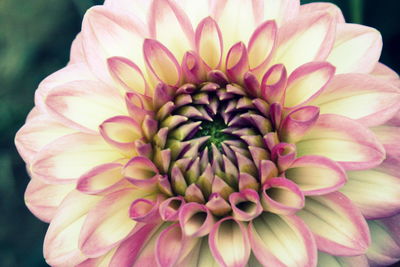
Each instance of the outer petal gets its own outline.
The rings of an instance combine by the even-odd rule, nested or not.
[[[40,219],[46,222],[50,222],[53,218],[56,212],[58,207],[67,194],[73,190],[75,186],[74,184],[58,185],[53,185],[44,183],[40,180],[35,178],[31,179],[25,192],[25,202],[30,211],[36,216]]]
[[[212,256],[207,239],[209,237],[203,237],[196,245],[189,254],[185,257],[181,257],[181,258],[177,264],[177,266],[194,267],[219,267],[220,265],[216,262],[214,257]]]
[[[346,173],[339,164],[327,158],[319,156],[302,156],[304,157],[297,158],[285,173],[285,177],[295,182],[305,195],[320,195],[336,191],[346,183],[347,179]]]
[[[369,266],[368,264],[367,257],[364,255],[349,257],[339,257],[330,255],[322,252],[318,252],[318,266],[321,267],[327,267],[325,266],[334,267],[358,267]]]
[[[300,6],[300,15],[310,14],[323,11],[326,12],[330,13],[335,19],[337,23],[345,23],[345,19],[339,7],[332,3],[328,3],[323,2],[319,3],[320,2],[316,2],[314,3],[304,4]]]
[[[136,221],[129,218],[129,208],[131,203],[136,199],[142,197],[149,193],[147,193],[133,189],[125,189],[111,193],[104,197],[89,213],[83,224],[79,240],[79,247],[84,254],[90,257],[97,257],[105,253],[115,246],[122,240],[126,238],[131,232],[136,224]]]
[[[263,0],[264,7],[262,8],[263,12],[263,21],[268,20],[275,20],[278,25],[282,25],[287,21],[293,19],[298,14],[300,6],[300,0]]]
[[[152,38],[156,39],[162,43],[172,52],[180,63],[186,51],[193,50],[194,46],[194,32],[190,21],[186,13],[174,2],[170,0],[153,0],[149,17],[149,24],[151,36]]]
[[[354,72],[367,73],[372,71],[379,59],[382,47],[382,38],[380,34],[377,30],[366,26],[355,24],[338,24],[336,38],[334,46],[327,60],[337,67],[337,74],[344,73]]]
[[[300,16],[290,21],[291,22],[284,25],[279,29],[278,40],[275,55],[270,64],[284,63],[289,73],[301,65],[311,61],[320,61],[325,60],[333,44],[335,29],[335,23],[331,14],[323,12],[319,12],[312,15]]]
[[[353,205],[349,199],[339,192],[335,192],[324,196],[319,196],[307,197],[304,209],[296,214],[308,225],[315,236],[317,244],[319,250],[333,255],[342,256],[351,256],[363,254],[367,249],[370,243],[370,238],[368,228],[365,220],[357,208]]]
[[[387,168],[380,168],[378,169],[374,169],[362,171],[356,171],[348,172],[349,180],[341,190],[347,197],[349,197],[367,219],[374,219],[392,216],[400,212],[400,174],[398,173],[393,176]]]
[[[245,226],[241,223],[230,217],[226,217],[215,224],[209,236],[209,244],[211,252],[215,259],[221,266],[226,267],[244,267],[248,261],[251,252],[249,238]]]
[[[371,234],[372,243],[368,250],[366,254],[369,260],[371,266],[384,266],[393,264],[400,260],[400,245],[398,241],[395,237],[398,237],[398,232],[392,232],[393,228],[389,227],[390,224],[398,228],[399,226],[399,215],[398,215],[389,219],[384,222],[380,221],[368,221],[368,224]],[[389,225],[386,224],[389,223]]]
[[[317,250],[315,241],[311,232],[305,224],[296,216],[282,216],[269,213],[264,213],[249,224],[249,235],[253,253],[263,266],[315,266],[317,258]]]
[[[319,106],[321,114],[336,114],[345,116],[357,120],[367,126],[379,125],[393,117],[400,107],[400,92],[392,85],[386,81],[367,74],[344,74],[335,76],[324,91],[310,104]]]
[[[70,58],[69,64],[73,64],[81,62],[85,62],[86,59],[84,54],[82,40],[82,34],[80,33],[79,32],[71,45]]]
[[[218,8],[218,5],[222,6],[225,4],[226,0],[217,1],[211,0],[200,1],[196,0],[181,0],[176,2],[183,8],[183,9],[187,15],[193,27],[195,27],[199,24],[201,20],[208,16],[212,16],[214,19],[216,16],[216,12],[221,10],[220,9],[222,8]]]
[[[105,0],[104,5],[105,6],[114,9],[119,11],[117,12],[126,12],[130,14],[134,14],[140,18],[143,22],[147,22],[146,21],[152,1],[146,0]]]
[[[23,158],[26,162],[30,162],[33,157],[46,145],[59,138],[66,135],[76,132],[76,130],[67,127],[58,122],[49,116],[41,114],[33,118],[28,121],[24,125],[17,133],[15,139],[15,143],[19,153]]]
[[[110,147],[98,136],[80,133],[75,133],[60,138],[44,147],[34,158],[30,167],[31,172],[36,176],[50,183],[61,183],[70,182],[78,178],[90,169],[98,165],[105,163],[112,162],[122,157],[120,154]]]
[[[378,126],[370,129],[376,134],[376,135],[378,139],[383,145],[385,149],[387,155],[390,156],[400,158],[400,143],[398,137],[399,139],[400,133],[400,127],[384,126]]]
[[[144,63],[141,51],[143,41],[147,34],[145,25],[136,18],[134,13],[128,15],[123,12],[116,12],[106,7],[98,6],[89,9],[85,15],[82,28],[83,47],[88,64],[97,77],[102,80],[112,84],[107,67],[107,58],[117,56],[125,57],[131,60],[140,68],[144,68]]]
[[[78,240],[80,235],[80,231],[88,211],[102,198],[83,194],[73,190],[62,202],[49,226],[44,242],[44,256],[48,265],[59,266],[73,266],[85,260],[86,258],[78,248]]]
[[[124,107],[124,102],[122,97],[117,92],[101,83],[92,81],[76,81],[61,85],[54,89],[47,95],[46,104],[49,113],[62,123],[72,128],[78,129],[87,132],[97,132],[99,126],[104,120],[117,115],[125,115],[127,112]]]
[[[326,114],[320,116],[315,126],[296,144],[297,150],[299,156],[306,155],[318,155],[327,157],[338,162],[347,170],[356,170],[372,168],[380,164],[385,157],[385,153],[384,149],[372,132],[358,123],[348,118],[336,115]]]

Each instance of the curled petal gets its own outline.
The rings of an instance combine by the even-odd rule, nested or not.
[[[302,104],[309,101],[319,95],[334,75],[335,71],[335,67],[327,62],[311,62],[303,65],[294,70],[292,74],[289,76],[285,96],[285,106],[290,107],[296,106]]]
[[[122,86],[123,89],[129,91],[134,91],[143,94],[149,95],[149,89],[146,81],[144,77],[142,72],[138,66],[127,58],[119,57],[112,57],[107,59],[108,68],[113,79]]]
[[[282,141],[285,141],[290,143],[294,143],[302,138],[307,132],[309,130],[314,126],[319,116],[319,108],[314,106],[304,106],[290,112],[283,121],[280,126],[279,135]]]
[[[143,186],[154,185],[157,181],[158,177],[157,176],[159,172],[157,168],[153,162],[147,158],[138,156],[131,159],[124,167],[122,171],[123,175],[127,179],[133,184],[139,186]]]
[[[370,243],[370,237],[368,227],[364,218],[358,209],[353,205],[349,199],[339,192],[335,192],[322,196],[314,196],[306,198],[305,207],[300,211],[297,214],[308,226],[314,234],[317,242],[318,249],[329,254],[339,256],[355,256],[365,253]]]
[[[282,64],[276,64],[269,69],[265,74],[262,79],[261,86],[261,92],[262,96],[267,102],[271,104],[276,102],[283,103],[283,98],[285,94],[285,90],[287,82],[287,74],[285,66]]]
[[[229,201],[231,204],[232,209],[234,218],[241,221],[249,221],[258,216],[262,213],[262,208],[258,194],[255,190],[251,189],[245,189],[239,192],[232,193],[229,197]]]
[[[175,86],[180,82],[181,78],[181,69],[179,64],[177,60],[173,54],[163,45],[159,42],[155,40],[151,39],[145,39],[143,46],[143,52],[145,59],[146,65],[151,73],[157,81],[164,83],[171,86]]]
[[[221,197],[219,193],[214,193],[210,195],[209,200],[206,204],[206,206],[213,214],[217,216],[221,216],[225,215],[231,211],[231,207],[227,201],[223,198]]]
[[[245,227],[242,223],[237,221],[231,217],[227,217],[217,222],[212,229],[209,238],[209,244],[211,252],[215,259],[221,266],[226,267],[245,266],[249,259],[251,250],[248,236],[247,231]]]
[[[348,170],[356,170],[372,168],[380,164],[385,157],[385,152],[383,147],[372,132],[357,122],[342,116],[330,114],[322,114],[319,118],[314,127],[296,144],[297,150],[299,156],[308,155],[315,155],[324,156],[340,163],[342,167]]]
[[[254,32],[250,38],[248,46],[249,64],[251,70],[257,69],[266,65],[270,59],[272,55],[273,50],[275,46],[276,35],[277,33],[277,26],[275,21],[271,20],[265,22],[259,26]]]
[[[138,222],[150,223],[154,223],[157,222],[160,216],[159,213],[159,203],[161,199],[160,197],[157,201],[150,199],[143,198],[139,198],[132,202],[129,209],[129,214],[130,218]]]
[[[126,116],[115,116],[104,121],[99,127],[100,133],[106,142],[120,149],[125,150],[134,150],[134,141],[140,139],[143,135],[142,130],[139,124],[135,120],[130,117]]]
[[[244,74],[249,70],[248,57],[248,55],[246,47],[242,42],[239,42],[232,46],[227,55],[226,66],[226,71],[229,78],[238,83],[242,83]]]
[[[355,24],[337,24],[336,37],[334,46],[327,59],[331,63],[337,68],[337,73],[368,73],[372,71],[379,59],[382,48],[382,38],[380,34],[377,30],[366,26]]]
[[[206,74],[203,65],[197,55],[193,52],[189,51],[190,52],[186,52],[183,58],[182,63],[182,71],[186,82],[191,83],[201,83],[204,79],[205,81],[205,76]]]
[[[277,162],[277,167],[278,167],[280,171],[284,171],[292,164],[296,157],[296,149],[295,145],[286,143],[279,143],[278,145],[274,146],[274,147],[271,152],[271,159]]]
[[[151,37],[158,40],[166,46],[174,55],[180,62],[183,56],[186,51],[193,50],[194,46],[194,32],[190,20],[187,15],[175,1],[167,0],[154,0],[152,4],[149,16],[149,25]]]
[[[178,220],[179,213],[181,208],[185,203],[184,197],[180,196],[176,196],[178,197],[172,197],[165,200],[160,204],[159,210],[161,217],[164,221],[174,221]]]
[[[317,261],[317,249],[313,235],[305,223],[296,216],[282,216],[270,213],[263,213],[261,216],[251,222],[248,227],[249,231],[249,236],[253,253],[263,266],[277,266],[281,267],[288,266],[315,266]]]
[[[298,211],[304,207],[304,196],[295,183],[291,181],[284,178],[271,178],[266,181],[262,189],[261,202],[264,210],[278,214],[293,214]]]
[[[90,194],[105,194],[116,189],[127,186],[127,181],[122,181],[123,177],[122,172],[122,163],[107,163],[95,167],[88,172],[82,175],[79,179],[76,186],[77,190],[83,193]]]
[[[338,163],[327,158],[319,156],[313,156],[303,156],[295,160],[291,166],[285,171],[285,177],[291,180],[297,184],[304,195],[320,195],[336,191],[346,183],[347,179],[346,173]]]
[[[223,45],[222,34],[219,28],[217,23],[211,17],[207,17],[200,22],[196,30],[195,38],[196,46],[196,50],[198,54],[205,64],[211,69],[217,69],[221,65],[223,53]]]
[[[179,215],[179,219],[183,234],[189,237],[200,237],[208,234],[213,226],[215,220],[213,216],[207,207],[203,205],[199,204],[195,202],[191,202],[184,205],[180,210]]]

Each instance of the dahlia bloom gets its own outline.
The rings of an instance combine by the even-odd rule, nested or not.
[[[27,207],[41,220],[50,223],[44,242],[44,256],[48,264],[54,266],[194,266],[198,267],[281,266],[360,266],[390,265],[400,259],[400,127],[400,84],[398,75],[378,61],[382,46],[380,32],[365,26],[346,23],[340,10],[330,3],[301,4],[296,0],[106,0],[104,5],[92,7],[84,17],[82,29],[72,44],[70,60],[67,66],[46,78],[36,91],[34,107],[16,137],[16,144],[31,177],[25,196]]]

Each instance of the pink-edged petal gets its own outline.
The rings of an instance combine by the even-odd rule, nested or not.
[[[81,176],[77,182],[76,189],[82,193],[91,194],[99,194],[103,195],[119,189],[125,188],[131,184],[123,180],[122,169],[123,164],[116,162],[114,163],[108,163],[97,166]]]
[[[295,18],[289,23],[283,25],[279,30],[277,45],[274,57],[270,64],[283,63],[288,71],[290,73],[298,67],[308,62],[325,60],[329,53],[333,45],[336,22],[334,20],[331,14],[324,12],[319,12],[311,15],[299,16]],[[309,41],[313,39],[313,43]]]
[[[110,262],[114,255],[116,250],[116,247],[105,254],[101,256],[93,258],[89,258],[86,260],[75,266],[76,267],[86,267],[105,266],[109,266]]]
[[[319,156],[304,156],[295,160],[288,170],[287,169],[284,176],[297,184],[304,195],[320,195],[336,191],[346,183],[347,179],[346,173],[338,163],[327,158]]]
[[[256,27],[256,18],[254,14],[253,3],[256,1],[246,0],[228,0],[222,9],[220,17],[217,20],[219,26],[224,37],[224,48],[225,54],[228,50],[228,49],[238,42],[242,42],[247,43],[251,34]]]
[[[211,253],[208,242],[208,236],[201,238],[196,244],[188,255],[182,255],[179,260],[176,266],[199,267],[218,267],[220,266],[216,261]]]
[[[82,31],[83,48],[88,63],[91,69],[99,79],[112,85],[112,80],[108,72],[107,59],[111,57],[118,56],[124,57],[129,59],[142,69],[144,67],[144,63],[141,49],[144,38],[148,35],[145,25],[140,20],[136,18],[134,13],[128,14],[124,12],[120,12],[101,6],[96,6],[89,9],[84,16]]]
[[[165,198],[161,195],[159,196],[158,196],[156,200],[143,198],[135,199],[137,200],[133,201],[129,209],[129,215],[131,219],[136,221],[149,224],[147,223],[155,223],[159,221],[160,216],[159,212],[159,208],[160,202]]]
[[[196,27],[202,20],[208,16],[215,18],[217,17],[215,14],[222,10],[222,8],[227,0],[216,1],[212,0],[201,1],[195,0],[179,0],[181,1],[176,1],[178,5],[180,5],[183,9],[187,15],[193,27]]]
[[[370,74],[375,76],[376,77],[389,81],[391,81],[395,82],[399,80],[399,75],[393,70],[387,66],[379,62],[375,65],[375,67]]]
[[[269,69],[265,74],[262,79],[261,86],[261,95],[267,102],[271,104],[276,102],[282,104],[284,99],[286,84],[287,86],[287,72],[285,66],[282,64],[277,64],[269,68]]]
[[[311,62],[300,66],[294,70],[292,74],[289,76],[285,94],[285,101],[284,103],[286,107],[291,107],[299,105],[308,102],[319,95],[335,74],[335,67],[330,64],[326,62]]]
[[[279,267],[288,266],[315,266],[317,261],[317,247],[313,236],[306,224],[295,215],[289,216],[282,216],[270,213],[263,213],[261,216],[251,222],[248,227],[249,234],[252,250],[259,262],[264,266],[275,266]]]
[[[264,71],[265,64],[266,65],[270,59],[272,55],[273,49],[275,48],[275,44],[277,33],[277,26],[275,21],[271,20],[265,22],[258,27],[253,33],[249,40],[248,47],[249,61],[250,69],[258,71],[256,70],[261,67]]]
[[[15,139],[15,143],[19,153],[26,162],[30,162],[33,157],[46,145],[59,138],[66,135],[67,135],[77,131],[67,127],[47,115],[40,114],[31,119],[29,119],[17,133]]]
[[[366,254],[369,260],[370,266],[385,266],[393,264],[400,260],[400,244],[398,239],[399,219],[399,215],[387,219],[384,221],[368,221],[368,225],[370,230],[372,242]],[[397,232],[392,230],[397,229]]]
[[[141,260],[139,256],[143,249],[147,247],[150,242],[159,228],[160,228],[160,224],[154,224],[150,223],[148,224],[139,224],[135,226],[134,233],[118,245],[109,265],[107,266],[111,267],[132,266],[137,259]],[[148,266],[154,266],[153,264]]]
[[[279,133],[281,140],[290,143],[294,143],[302,138],[307,132],[309,130],[314,126],[319,116],[320,111],[318,107],[312,106],[304,106],[290,112],[283,121],[280,126]]]
[[[134,63],[127,58],[119,57],[112,57],[107,59],[108,66],[110,73],[112,77],[124,90],[137,92],[137,93],[149,95],[149,89],[146,81],[144,77],[141,69]]]
[[[258,194],[255,190],[251,189],[245,189],[240,192],[236,192],[232,193],[229,197],[229,201],[231,205],[233,216],[236,220],[245,221],[249,221],[255,218],[261,214],[263,210],[261,205],[260,198]]]
[[[175,86],[180,82],[181,78],[181,69],[179,64],[177,60],[173,54],[163,45],[159,42],[153,39],[145,39],[143,46],[143,52],[145,59],[147,68],[152,76],[153,74],[154,84],[161,82],[171,86]]]
[[[127,179],[133,184],[140,187],[141,186],[155,185],[157,181],[157,175],[159,172],[156,166],[152,161],[145,157],[140,156],[136,156],[127,162],[122,171],[122,173],[126,179]]]
[[[87,257],[78,249],[78,244],[81,228],[87,215],[88,211],[92,209],[101,199],[102,197],[83,194],[77,191],[73,191],[68,194],[59,207],[50,224],[44,241],[43,253],[47,263],[52,266],[74,266],[85,260]]]
[[[191,51],[187,52],[187,54],[186,52],[182,61],[182,74],[184,78],[185,82],[190,83],[196,84],[201,83],[201,82],[206,80],[206,69],[203,63],[200,58],[195,52]]]
[[[24,197],[25,203],[30,211],[41,220],[45,222],[50,222],[53,218],[60,204],[65,197],[75,188],[75,184],[55,185],[45,183],[38,179],[34,178],[30,180],[30,181],[26,189]]]
[[[338,256],[353,256],[365,253],[370,243],[370,237],[368,227],[364,218],[358,209],[353,205],[349,199],[339,192],[335,192],[322,196],[313,196],[306,197],[305,207],[300,211],[297,214],[308,226],[314,234],[317,242],[318,249],[327,253]]]
[[[164,221],[174,221],[178,220],[179,213],[181,208],[185,203],[184,197],[180,196],[176,196],[178,197],[172,197],[167,199],[160,204],[159,210],[161,217]]]
[[[332,267],[354,267],[369,266],[368,263],[367,257],[364,255],[345,257],[334,256],[320,251],[318,253],[318,267],[323,267],[327,266]]]
[[[354,74],[343,74],[335,76],[325,90],[310,104],[319,106],[322,114],[336,114],[345,116],[358,121],[367,126],[373,126],[382,124],[394,116],[400,107],[400,93],[396,87],[384,80],[380,79],[368,74]]]
[[[151,7],[149,17],[149,25],[151,37],[158,40],[168,48],[178,60],[179,62],[182,60],[183,56],[186,51],[193,50],[194,46],[194,32],[190,21],[187,15],[182,8],[173,1],[169,0],[154,0]]]
[[[386,126],[377,126],[370,129],[374,132],[378,139],[383,145],[388,156],[396,157],[400,158],[400,142],[398,142],[398,139],[400,135],[400,127]]]
[[[379,59],[382,47],[382,38],[380,34],[377,30],[366,26],[355,24],[337,24],[336,37],[334,46],[327,59],[331,63],[337,68],[337,73],[347,73],[351,72],[368,73],[372,71]]]
[[[191,202],[186,204],[181,207],[179,214],[179,220],[182,231],[185,236],[192,237],[198,237],[206,235],[209,233],[215,221],[214,217],[206,206],[195,202]]]
[[[211,252],[215,259],[221,266],[226,267],[244,267],[247,263],[251,253],[250,243],[248,235],[247,230],[243,223],[237,221],[231,217],[227,217],[222,219],[215,224],[209,236],[209,244]]]
[[[140,125],[135,120],[130,117],[126,116],[115,116],[104,121],[99,127],[99,131],[104,140],[111,145],[123,150],[128,150],[133,151],[134,147],[134,142],[139,139],[143,137],[142,129]]]
[[[299,11],[300,5],[300,0],[265,0],[261,2],[263,3],[263,8],[260,9],[263,10],[263,21],[268,20],[275,20],[279,26],[292,19],[297,16]]]
[[[240,42],[238,42],[229,49],[226,59],[226,71],[229,78],[233,81],[237,83],[243,83],[243,77],[244,75],[249,69],[248,55],[246,47],[244,43]]]
[[[293,144],[284,143],[282,142],[273,147],[271,151],[271,160],[277,163],[276,164],[280,172],[284,171],[292,164],[296,157],[296,146]]]
[[[123,157],[122,155],[106,144],[103,139],[99,136],[81,133],[74,133],[60,138],[51,143],[46,146],[33,158],[30,170],[35,176],[51,183],[65,183],[71,182],[77,179],[92,168],[98,165],[115,161]]]
[[[47,96],[45,101],[47,109],[52,116],[69,127],[83,131],[92,133],[97,132],[99,126],[104,120],[117,115],[125,115],[127,112],[124,107],[124,100],[115,89],[109,87],[99,82],[89,81],[74,81],[59,86],[51,91]]]
[[[211,17],[207,17],[201,21],[197,27],[195,35],[196,50],[198,54],[205,64],[211,69],[217,69],[221,64],[223,53],[223,45],[222,34],[215,20],[214,21]]]
[[[331,14],[335,19],[337,23],[345,23],[345,19],[339,7],[332,3],[328,3],[320,2],[322,3],[316,2],[314,3],[310,3],[301,5],[299,11],[300,15],[304,15],[311,14],[319,12],[326,12]]]
[[[261,198],[261,202],[264,209],[266,211],[278,214],[293,214],[298,211],[304,207],[304,196],[296,184],[289,180],[284,178],[271,178],[266,181],[262,189]]]
[[[129,235],[136,224],[136,222],[129,217],[129,207],[134,200],[146,196],[146,192],[133,189],[123,189],[107,195],[93,208],[89,212],[83,224],[79,240],[79,247],[84,254],[91,257],[97,257],[108,251],[115,246]]]
[[[177,223],[170,226],[161,232],[156,242],[156,246],[155,250],[157,265],[159,267],[169,267],[176,266],[177,261],[187,255],[197,244],[199,240],[198,238],[192,238],[194,237],[186,238],[184,235],[179,224]]]
[[[82,38],[82,34],[80,33],[79,32],[71,44],[70,59],[69,64],[73,64],[83,62],[85,62],[86,59],[84,54],[83,47]]]
[[[330,114],[322,114],[319,118],[314,127],[296,144],[298,156],[309,155],[315,155],[324,156],[340,163],[342,167],[348,170],[356,170],[372,168],[380,164],[385,157],[385,152],[383,147],[372,132],[357,122],[342,116]]]
[[[352,171],[347,173],[349,178],[349,179],[345,185],[340,191],[349,197],[367,219],[372,219],[383,218],[394,215],[400,212],[400,177],[399,173],[393,174],[388,167],[389,162],[384,162],[384,165],[376,169],[365,170],[361,171]]]
[[[48,94],[55,88],[63,84],[70,82],[79,80],[84,81],[96,81],[97,79],[91,71],[86,63],[76,63],[74,64],[70,64],[45,78],[39,85],[39,86],[35,93],[35,105],[41,112],[46,113],[46,106],[45,101]]]

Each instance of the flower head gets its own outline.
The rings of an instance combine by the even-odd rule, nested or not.
[[[82,30],[73,43],[69,65],[43,80],[36,93],[34,108],[16,137],[17,148],[26,162],[31,179],[26,192],[26,204],[34,214],[50,224],[44,243],[44,256],[49,264],[55,266],[289,266],[329,266],[334,260],[342,266],[388,265],[400,259],[398,224],[400,208],[399,151],[400,92],[398,75],[378,61],[382,47],[380,34],[370,27],[346,23],[339,9],[328,2],[300,5],[298,0],[212,0],[208,1],[190,0],[106,0],[104,5],[90,8],[84,18]]]

